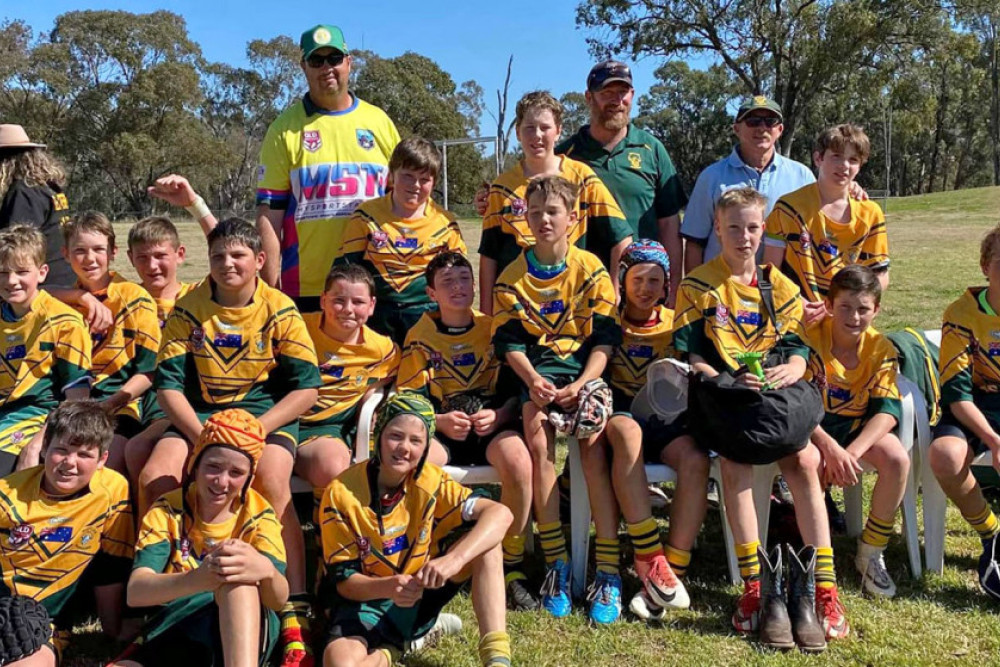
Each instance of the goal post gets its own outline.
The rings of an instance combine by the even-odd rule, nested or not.
[[[482,136],[462,138],[438,140],[434,142],[441,150],[442,154],[442,169],[443,175],[442,179],[443,201],[444,210],[449,210],[448,164],[448,147],[452,146],[474,144],[487,144],[492,143],[494,147],[496,173],[498,177],[502,168],[503,158],[500,154],[499,149],[499,140],[497,136]]]

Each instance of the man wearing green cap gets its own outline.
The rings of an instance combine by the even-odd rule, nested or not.
[[[389,158],[399,139],[399,133],[384,111],[357,98],[348,90],[352,60],[340,28],[330,25],[318,25],[305,31],[300,38],[301,64],[310,91],[281,114],[270,126],[262,146],[257,181],[258,227],[263,238],[266,262],[261,276],[295,300],[302,312],[318,311],[322,285],[340,245],[345,221],[362,202],[385,195]]]

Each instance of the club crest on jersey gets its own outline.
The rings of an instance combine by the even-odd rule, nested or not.
[[[367,380],[367,376],[363,371],[359,371],[354,378],[355,385],[359,387],[363,385]]]
[[[357,129],[356,134],[357,142],[360,147],[366,150],[370,150],[374,148],[375,144],[375,137],[373,131],[366,129]]]
[[[808,231],[803,231],[799,237],[800,246],[802,250],[808,250],[811,246],[811,236]]]
[[[719,304],[716,308],[715,316],[716,322],[720,325],[724,325],[727,323],[729,314],[728,308],[724,304]]]
[[[847,255],[847,262],[850,264],[856,264],[860,257],[860,248],[853,247],[848,250]]]
[[[642,158],[640,153],[634,152],[629,152],[627,156],[631,168],[637,170],[641,169],[642,165]]]
[[[17,547],[24,545],[30,540],[34,531],[32,526],[26,523],[22,523],[13,527],[10,531],[8,539],[8,543],[10,546]]]
[[[510,207],[511,207],[511,212],[516,216],[522,216],[526,214],[527,208],[527,204],[523,198],[516,198],[512,200]]]
[[[25,439],[26,435],[23,430],[19,430],[14,432],[11,436],[11,441],[13,444],[17,444]]]
[[[201,327],[194,327],[190,335],[190,341],[194,350],[201,350],[204,348],[205,338],[205,330]]]
[[[318,130],[308,130],[303,132],[302,139],[302,145],[304,150],[311,152],[317,152],[322,146],[322,139]]]
[[[438,371],[442,371],[444,362],[443,357],[440,352],[436,351],[432,351],[429,358],[430,363],[433,370]]]
[[[383,248],[389,243],[388,235],[385,231],[378,230],[371,232],[370,239],[373,246],[377,249]]]
[[[80,540],[80,544],[85,547],[93,541],[94,535],[93,531],[88,531],[83,533]]]

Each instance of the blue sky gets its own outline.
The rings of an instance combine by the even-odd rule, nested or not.
[[[520,95],[533,89],[548,89],[558,96],[569,91],[583,91],[592,60],[586,44],[587,33],[575,27],[576,0],[432,1],[301,2],[249,0],[174,0],[170,3],[122,0],[103,2],[38,0],[5,4],[4,18],[25,20],[36,32],[51,30],[55,17],[67,11],[86,9],[119,9],[140,13],[166,8],[185,17],[190,34],[208,59],[241,65],[248,40],[286,34],[297,40],[303,30],[318,23],[332,23],[342,28],[350,48],[364,47],[388,58],[412,50],[434,59],[459,83],[472,79],[483,87],[485,103],[494,109],[497,89],[502,86],[508,54],[514,53],[510,113]],[[648,91],[658,62],[648,59],[632,64],[638,94]],[[481,132],[485,135],[496,133],[489,116],[484,116]]]

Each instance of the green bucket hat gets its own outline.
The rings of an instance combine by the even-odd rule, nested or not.
[[[414,415],[422,421],[427,431],[427,445],[414,473],[414,478],[420,475],[430,448],[430,441],[435,432],[435,410],[430,401],[421,394],[410,391],[403,391],[388,398],[379,409],[374,428],[374,449],[373,458],[379,461],[381,454],[381,436],[387,424],[397,417],[403,415]]]
[[[315,51],[322,48],[330,48],[345,54],[349,53],[341,30],[338,26],[319,24],[301,33],[300,44],[303,59],[307,58]]]

